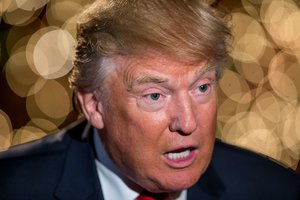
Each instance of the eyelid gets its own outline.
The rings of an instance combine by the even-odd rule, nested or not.
[[[134,88],[139,87],[143,85],[148,85],[148,84],[152,85],[163,84],[168,82],[168,79],[163,77],[158,76],[144,75],[144,76],[137,78],[133,83],[128,86],[128,90],[132,90]]]
[[[141,96],[146,95],[152,93],[158,93],[164,95],[168,95],[166,94],[170,93],[170,89],[164,85],[162,85],[154,83],[146,83],[148,84],[138,85],[133,88],[129,92],[135,93],[136,95]]]
[[[157,94],[161,96],[163,96],[161,93],[157,92],[149,92],[151,93],[147,93],[141,96],[144,97],[148,97],[148,98],[152,96],[150,95]],[[155,101],[155,100],[154,99],[154,101]]]
[[[216,82],[215,79],[205,78],[203,79],[201,79],[196,82],[192,85],[192,89],[191,87],[192,90],[197,89],[201,86],[203,85],[207,85],[211,87],[212,86],[214,86]]]
[[[206,80],[208,80],[211,85],[212,83],[212,85],[216,82],[215,71],[210,70],[210,71],[205,72],[205,73],[200,75],[191,85],[191,88],[200,87],[198,86],[202,85],[204,84],[199,84],[202,82]]]
[[[165,96],[162,92],[156,91],[158,92],[148,92],[141,94],[137,100],[137,103],[139,106],[140,107],[146,111],[156,111],[160,109],[165,105],[167,96]],[[159,94],[160,96],[157,100],[151,99],[151,94]]]
[[[155,94],[159,94],[161,97],[158,99],[164,98],[168,95],[167,94],[165,90],[161,88],[157,87],[152,87],[141,91],[139,95],[140,97],[145,98],[150,98],[150,95]]]

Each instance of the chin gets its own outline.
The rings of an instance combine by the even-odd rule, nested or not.
[[[160,192],[179,192],[183,190],[191,187],[196,184],[200,177],[202,175],[201,170],[194,171],[186,170],[188,171],[183,171],[175,173],[173,171],[173,174],[168,177],[164,177],[166,178],[161,182],[160,189],[159,187]]]

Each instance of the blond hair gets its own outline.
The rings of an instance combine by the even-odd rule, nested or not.
[[[181,62],[195,62],[206,61],[216,66],[216,73],[218,78],[221,73],[227,53],[227,39],[230,35],[230,31],[225,20],[224,16],[210,5],[200,0],[98,0],[83,12],[79,18],[77,33],[77,41],[76,52],[73,71],[69,79],[72,87],[76,90],[85,91],[92,91],[99,87],[107,75],[110,70],[103,63],[104,58],[119,55],[142,55],[146,56],[148,50],[159,52],[171,56]]]

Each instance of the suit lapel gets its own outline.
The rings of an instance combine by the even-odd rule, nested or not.
[[[188,190],[188,194],[187,199],[190,200],[200,200],[198,199],[205,200],[214,200],[221,199],[221,197],[225,191],[225,186],[220,178],[214,169],[212,165],[210,165],[204,174],[201,176],[199,181],[194,186],[189,189]]]
[[[66,134],[65,139],[68,146],[67,147],[63,169],[61,178],[58,184],[55,192],[55,196],[59,199],[67,199],[78,200],[82,199],[89,200],[103,200],[100,183],[96,169],[95,165],[94,156],[91,148],[87,140],[88,139],[77,138],[75,137],[85,135],[84,131],[89,131],[86,127],[84,129],[76,128],[84,126],[81,124],[74,129],[70,129],[71,134]],[[83,123],[85,127],[87,123]]]

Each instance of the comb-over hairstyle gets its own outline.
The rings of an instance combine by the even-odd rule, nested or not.
[[[147,56],[147,52],[158,52],[168,56],[181,62],[196,62],[207,61],[208,63],[216,66],[217,79],[221,73],[227,53],[227,40],[230,35],[230,31],[227,25],[224,15],[215,9],[204,0],[98,0],[85,10],[79,17],[77,32],[77,44],[73,71],[70,77],[71,86],[76,90],[85,91],[92,91],[99,87],[110,70],[104,62],[105,58],[117,55],[130,56]]]

